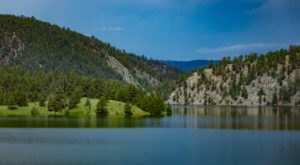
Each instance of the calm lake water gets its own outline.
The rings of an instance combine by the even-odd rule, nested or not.
[[[173,115],[157,118],[150,117],[144,118],[128,118],[116,117],[112,118],[78,117],[20,117],[12,116],[0,117],[0,154],[0,164],[108,164],[231,164],[270,164],[274,165],[281,164],[287,165],[291,164],[300,165],[300,109],[284,107],[277,108],[265,107],[246,107],[212,106],[207,107],[199,106],[183,107],[179,106],[173,108]]]

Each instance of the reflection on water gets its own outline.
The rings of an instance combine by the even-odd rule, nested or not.
[[[211,128],[234,129],[264,129],[287,130],[300,130],[300,108],[284,107],[257,107],[235,106],[179,106],[174,108],[173,112],[175,119],[176,117],[184,123],[185,123],[185,127],[202,128]]]
[[[299,108],[283,107],[256,107],[234,106],[175,106],[173,109],[173,116],[155,117],[138,117],[140,118],[132,117],[127,118],[125,117],[108,117],[102,118],[82,116],[84,117],[56,117],[52,116],[44,117],[0,117],[0,127],[49,127],[80,128],[84,127],[91,128],[103,127],[108,128],[137,127],[173,128],[209,128],[232,129],[252,129],[259,130],[264,129],[269,130],[300,130],[300,112]]]

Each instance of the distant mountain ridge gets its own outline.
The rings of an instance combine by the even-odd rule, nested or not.
[[[207,65],[210,61],[211,60],[199,60],[183,61],[179,61],[165,60],[160,61],[162,62],[172,66],[182,70],[187,73],[194,69],[202,67]],[[216,61],[213,61],[213,63],[216,63]]]
[[[151,60],[116,48],[107,43],[105,43],[92,36],[88,37],[67,28],[62,28],[56,25],[37,20],[33,17],[29,18],[24,16],[0,15],[0,66],[8,67],[13,66],[19,66],[28,71],[41,71],[48,72],[52,71],[69,72],[75,72],[81,75],[86,75],[105,79],[121,81],[146,88],[151,88],[159,84],[170,81],[175,81],[183,72],[157,60]]]

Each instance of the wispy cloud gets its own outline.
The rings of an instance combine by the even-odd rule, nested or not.
[[[223,47],[211,48],[200,48],[196,50],[199,53],[240,53],[238,52],[242,53],[246,51],[252,51],[264,49],[273,48],[281,47],[285,47],[289,44],[283,43],[254,43],[250,44],[240,44]]]
[[[138,6],[139,8],[148,7],[158,9],[169,9],[184,8],[188,9],[203,5],[207,5],[219,0],[100,0],[104,3],[108,4],[112,4],[116,6],[120,5],[123,6],[123,5]]]
[[[99,29],[99,30],[104,31],[121,31],[124,29],[121,27],[102,27],[100,28]]]

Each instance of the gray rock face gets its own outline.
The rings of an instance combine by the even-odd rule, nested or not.
[[[108,60],[106,60],[109,66],[112,68],[123,77],[123,80],[128,83],[132,84],[136,86],[139,86],[140,85],[134,78],[127,68],[120,63],[117,59],[107,54],[106,55],[106,59]]]
[[[0,41],[0,65],[4,66],[8,66],[11,62],[11,60],[13,60],[18,57],[16,56],[21,56],[23,55],[24,45],[18,37],[17,37],[14,32],[12,35],[8,35],[8,34],[4,36],[4,39],[2,44]]]
[[[233,84],[238,84],[241,76],[245,77],[248,72],[247,67],[242,68],[242,74],[236,74],[232,70],[232,66],[227,64],[227,68],[229,71],[227,80],[224,80],[224,77],[220,76],[217,76],[212,73],[212,69],[205,69],[204,74],[207,80],[206,84],[202,82],[203,77],[197,72],[195,72],[176,88],[171,94],[167,102],[171,104],[185,104],[202,105],[207,104],[230,105],[271,105],[273,100],[274,94],[276,94],[278,101],[277,105],[294,105],[298,103],[300,99],[299,83],[294,82],[300,80],[300,69],[296,69],[289,73],[285,72],[284,75],[285,77],[280,84],[277,77],[273,77],[267,74],[267,73],[257,77],[248,84],[242,84],[238,87],[239,91],[236,97],[233,97],[229,94]],[[298,90],[294,94],[290,96],[290,102],[279,101],[281,100],[279,98],[281,94],[280,92],[283,88],[287,88],[292,85],[298,85],[294,88]],[[279,74],[282,68],[282,65],[278,65],[277,73]],[[247,97],[243,96],[242,91],[243,87],[246,91]],[[234,76],[229,75],[235,74]],[[232,78],[235,77],[235,80]]]

